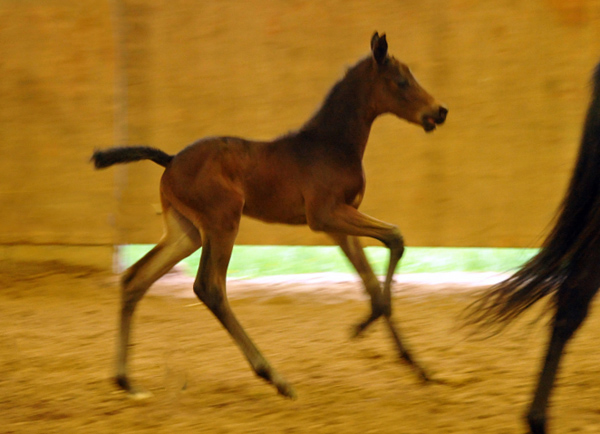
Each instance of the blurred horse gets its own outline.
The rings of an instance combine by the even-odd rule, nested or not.
[[[130,383],[127,366],[131,321],[136,305],[152,284],[178,262],[202,247],[199,269],[193,287],[195,294],[212,312],[234,339],[256,374],[274,385],[281,395],[295,397],[292,386],[273,369],[246,333],[232,312],[226,294],[226,273],[242,214],[263,221],[296,225],[307,224],[312,230],[325,232],[339,245],[359,274],[371,299],[371,314],[356,327],[355,335],[360,335],[376,318],[384,317],[402,358],[412,365],[424,380],[428,375],[413,359],[402,343],[391,316],[391,285],[394,272],[404,250],[403,239],[397,227],[366,215],[358,211],[365,189],[365,177],[362,162],[372,123],[381,114],[390,113],[420,126],[429,133],[446,120],[447,110],[419,85],[407,66],[388,54],[386,36],[375,33],[371,40],[371,53],[349,69],[343,78],[332,88],[319,110],[299,129],[269,142],[261,142],[232,137],[212,137],[199,140],[173,156],[151,147],[120,147],[97,151],[91,156],[97,168],[147,159],[166,167],[159,186],[165,226],[164,236],[153,249],[124,273],[121,286],[122,295],[116,381],[121,388],[133,394],[137,393]],[[359,235],[380,240],[391,252],[383,288],[371,269],[359,240]]]
[[[565,345],[587,317],[590,302],[600,287],[600,63],[593,74],[593,92],[586,118],[577,161],[567,192],[558,211],[555,223],[538,254],[531,259],[518,271],[506,280],[494,286],[467,310],[468,317],[472,323],[478,323],[484,326],[504,325],[541,299],[550,295],[554,312],[551,336],[533,400],[526,417],[532,434],[546,434],[546,410]]]

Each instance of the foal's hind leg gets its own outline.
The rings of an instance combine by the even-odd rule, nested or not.
[[[201,239],[198,231],[188,220],[172,208],[166,208],[165,213],[165,234],[159,243],[149,252],[124,273],[121,284],[121,296],[120,329],[118,339],[116,377],[116,382],[121,388],[135,396],[142,397],[142,393],[133,388],[129,380],[127,364],[132,316],[137,304],[142,298],[152,284],[172,268],[175,264],[195,251],[201,246]]]
[[[281,395],[292,398],[296,396],[292,386],[272,368],[260,351],[252,341],[236,318],[230,307],[226,294],[226,274],[237,230],[237,221],[234,228],[229,230],[221,230],[217,232],[203,232],[203,246],[199,270],[194,285],[194,291],[198,297],[212,312],[230,334],[245,356],[256,374],[260,377],[273,384]]]
[[[356,237],[339,234],[329,234],[341,248],[358,273],[371,299],[371,312],[366,320],[357,325],[354,336],[358,336],[374,321],[383,315],[390,331],[399,351],[400,357],[412,366],[423,380],[428,381],[429,377],[424,369],[417,363],[401,340],[400,334],[391,317],[392,310],[391,299],[391,290],[386,294],[382,293],[381,285],[374,273],[366,257],[362,246],[358,238]]]
[[[546,411],[549,399],[563,353],[564,348],[573,335],[583,322],[587,315],[590,301],[597,291],[599,282],[591,284],[561,288],[561,292],[558,296],[557,311],[553,323],[553,327],[547,351],[532,403],[526,417],[532,434],[546,434]]]

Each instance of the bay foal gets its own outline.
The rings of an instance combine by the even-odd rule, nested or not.
[[[353,66],[331,90],[319,110],[300,129],[269,142],[261,142],[232,137],[212,137],[199,140],[173,156],[150,147],[119,147],[95,152],[92,158],[97,168],[147,159],[166,167],[159,186],[165,226],[164,236],[150,252],[125,272],[122,281],[122,298],[116,379],[119,386],[130,393],[136,393],[129,379],[127,365],[132,315],[137,304],[152,284],[178,262],[202,247],[200,265],[193,287],[195,294],[213,313],[235,340],[256,374],[274,385],[281,395],[295,397],[294,389],[267,361],[234,316],[226,297],[226,273],[242,214],[263,221],[296,225],[307,224],[312,230],[326,232],[339,245],[359,274],[371,299],[371,314],[355,328],[358,336],[377,318],[384,317],[402,358],[412,365],[423,379],[427,379],[426,373],[412,358],[402,343],[391,316],[391,285],[394,272],[404,250],[403,239],[397,227],[357,211],[366,188],[362,160],[372,123],[381,114],[392,113],[429,131],[446,120],[447,110],[419,85],[407,66],[388,54],[387,36],[374,33],[371,42],[371,53]],[[389,263],[383,287],[371,269],[359,240],[359,235],[380,240],[390,251]]]

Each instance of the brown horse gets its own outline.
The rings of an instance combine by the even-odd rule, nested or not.
[[[447,110],[420,86],[406,65],[388,55],[386,36],[375,33],[371,41],[372,53],[354,65],[332,89],[319,110],[300,129],[269,142],[260,142],[231,137],[212,137],[197,141],[174,156],[150,147],[121,147],[95,152],[92,158],[97,168],[146,159],[166,167],[159,186],[166,232],[160,242],[145,256],[124,273],[122,280],[122,298],[116,379],[119,386],[129,392],[134,393],[128,377],[127,363],[131,321],[135,306],[152,284],[178,262],[202,246],[200,265],[193,288],[196,295],[213,313],[237,343],[256,374],[274,385],[281,395],[295,397],[292,386],[273,369],[246,333],[232,312],[226,296],[226,273],[242,214],[264,221],[296,225],[307,224],[312,230],[326,232],[339,245],[359,274],[371,299],[371,314],[354,330],[357,336],[381,315],[385,318],[402,358],[412,365],[423,379],[428,378],[425,372],[412,358],[402,343],[391,316],[391,285],[394,272],[404,250],[403,239],[397,227],[358,212],[365,188],[362,160],[373,120],[381,114],[390,113],[431,131],[446,119]],[[390,260],[383,289],[368,263],[358,236],[374,237],[390,249]]]
[[[479,323],[485,326],[503,326],[541,299],[552,295],[550,306],[555,310],[551,335],[546,355],[532,403],[527,414],[527,420],[532,434],[546,434],[546,409],[565,346],[586,318],[590,303],[600,287],[600,63],[593,77],[593,92],[586,118],[576,166],[553,228],[543,244],[542,249],[519,270],[506,280],[494,286],[472,305],[467,312],[471,323]]]

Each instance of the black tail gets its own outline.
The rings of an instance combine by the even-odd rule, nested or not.
[[[120,164],[144,160],[148,159],[164,167],[168,165],[174,157],[158,149],[145,146],[133,146],[131,147],[116,147],[103,150],[96,150],[93,154],[91,159],[97,169],[105,168],[116,164]]]
[[[478,323],[484,326],[503,325],[515,318],[539,300],[548,295],[554,295],[554,303],[561,288],[566,288],[565,282],[575,280],[582,271],[600,273],[599,264],[586,264],[588,253],[600,249],[600,63],[593,77],[593,94],[586,118],[577,161],[567,192],[558,211],[553,229],[545,240],[539,253],[508,279],[492,287],[467,309],[466,316],[468,323]]]

